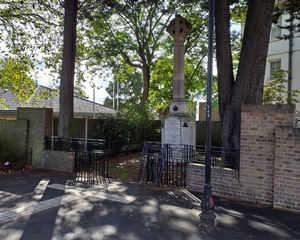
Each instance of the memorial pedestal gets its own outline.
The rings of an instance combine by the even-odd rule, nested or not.
[[[187,102],[185,101],[184,78],[184,40],[185,36],[189,33],[192,28],[191,24],[184,18],[180,15],[176,15],[174,19],[170,23],[167,27],[167,31],[174,39],[174,62],[173,77],[172,100],[169,107],[169,116],[163,121],[162,128],[162,144],[170,144],[172,148],[181,148],[185,145],[196,145],[196,121],[189,116],[189,110]]]
[[[187,116],[188,117],[180,116],[170,116],[163,120],[162,129],[162,143],[165,144],[170,144],[175,145],[179,144],[182,145],[196,145],[196,124],[195,120],[194,120]]]

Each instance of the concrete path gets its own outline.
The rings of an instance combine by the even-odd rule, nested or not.
[[[300,215],[280,210],[276,210],[266,206],[241,202],[214,197],[216,205],[216,212],[215,228],[209,231],[199,228],[200,220],[199,216],[201,195],[193,194],[184,189],[161,188],[151,187],[134,183],[114,181],[108,184],[108,192],[101,181],[95,182],[90,179],[80,179],[76,175],[44,170],[34,170],[0,176],[0,240],[44,240],[77,239],[126,239],[130,240],[141,239],[191,240],[202,239],[290,239],[300,239]]]

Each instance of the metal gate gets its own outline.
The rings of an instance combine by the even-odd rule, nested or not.
[[[87,187],[92,187],[95,185],[102,185],[107,191],[107,186],[109,182],[108,173],[108,167],[106,154],[105,149],[105,142],[97,145],[97,149],[93,148],[89,149],[86,151],[75,151],[75,171],[77,174],[77,183],[80,182]]]
[[[156,142],[145,142],[144,145],[140,166],[138,178],[138,182],[141,182],[155,184],[158,186],[163,185],[167,186],[186,187],[186,167],[189,161],[189,156],[191,156],[190,149],[189,145],[175,145],[163,144]]]
[[[144,145],[142,156],[140,163],[140,168],[138,178],[138,182],[142,182],[154,184],[158,186],[162,185],[171,186],[186,187],[186,169],[188,164],[193,162],[194,163],[205,164],[205,146],[199,146],[175,144],[163,144],[159,142],[145,142]],[[236,171],[239,179],[239,149],[215,147],[211,147],[211,166],[217,168],[228,168]]]

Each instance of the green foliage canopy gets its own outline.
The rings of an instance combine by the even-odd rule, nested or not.
[[[192,110],[195,113],[196,100],[200,97],[205,90],[206,70],[207,38],[207,9],[201,8],[199,1],[155,1],[144,4],[132,3],[132,1],[128,1],[118,2],[114,5],[114,9],[106,9],[93,15],[91,23],[93,28],[89,33],[90,44],[93,48],[98,61],[92,60],[94,65],[101,64],[103,68],[108,67],[115,69],[126,69],[125,64],[140,70],[142,74],[143,85],[142,92],[139,103],[143,104],[147,104],[150,115],[155,115],[161,117],[166,116],[171,98],[173,62],[173,39],[166,31],[166,27],[175,15],[175,13],[180,13],[192,24],[193,28],[185,41],[185,56],[186,60],[185,79],[186,99],[189,103]],[[121,76],[114,76],[115,80],[118,79],[122,85]]]
[[[298,98],[299,92],[300,94],[299,90],[296,89],[291,91],[289,95],[288,92],[287,87],[289,80],[287,80],[287,75],[289,72],[282,69],[278,70],[272,74],[273,80],[264,85],[264,89],[263,102],[265,104],[294,104],[299,102]]]
[[[29,75],[32,70],[33,72],[34,64],[29,57],[23,56],[21,58],[17,59],[10,57],[0,59],[0,86],[4,92],[9,90],[12,94],[16,96],[14,101],[19,102],[20,106],[24,106],[31,96],[33,95],[37,82]],[[10,107],[5,103],[5,99],[1,98],[1,93],[0,95],[0,107],[5,108]]]

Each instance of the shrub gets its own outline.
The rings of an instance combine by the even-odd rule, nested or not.
[[[287,88],[288,84],[291,81],[286,79],[286,75],[290,72],[281,69],[279,70],[278,70],[272,74],[273,80],[264,85],[263,102],[265,104],[292,104],[299,103],[299,90],[295,89],[296,90],[290,90],[290,92]]]
[[[108,147],[112,152],[114,154],[118,154],[124,146],[126,146],[134,134],[135,124],[127,119],[123,116],[120,114],[116,115],[104,115],[99,118],[99,124],[96,128],[95,137],[98,138],[104,138],[106,141]]]

